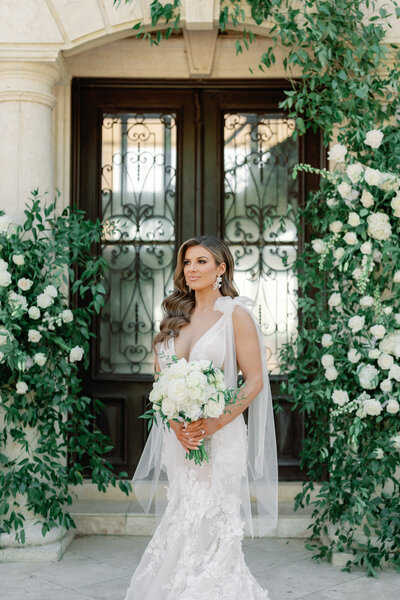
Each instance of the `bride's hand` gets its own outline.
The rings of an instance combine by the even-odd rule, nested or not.
[[[186,430],[190,435],[191,438],[199,442],[206,436],[210,436],[220,429],[219,422],[218,418],[201,418],[187,425]]]
[[[170,424],[175,433],[177,438],[185,450],[186,452],[197,449],[199,444],[201,440],[196,436],[191,434],[187,429],[182,421],[178,423],[176,421],[170,420]]]

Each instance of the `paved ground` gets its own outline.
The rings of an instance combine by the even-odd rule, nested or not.
[[[145,537],[113,536],[84,536],[75,538],[60,563],[0,563],[0,600],[123,600],[132,573],[149,539]],[[367,578],[361,570],[347,573],[324,562],[318,563],[312,560],[310,552],[304,549],[304,540],[267,538],[260,540],[245,539],[244,546],[247,563],[261,584],[268,589],[272,600],[298,599],[307,600],[400,600],[400,575],[390,568],[381,573],[379,579]]]

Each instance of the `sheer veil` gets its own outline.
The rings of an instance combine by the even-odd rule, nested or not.
[[[242,481],[240,493],[242,510],[247,532],[252,535],[264,536],[274,531],[277,523],[278,505],[278,478],[276,445],[272,398],[262,333],[256,318],[250,309],[256,304],[251,298],[244,296],[231,297],[223,296],[215,300],[214,309],[223,312],[225,316],[225,335],[226,351],[224,363],[225,385],[230,386],[237,386],[237,372],[236,353],[232,317],[233,310],[238,305],[246,309],[252,317],[257,333],[261,356],[263,376],[263,388],[251,403],[248,409],[248,439],[247,472]],[[146,513],[154,512],[157,518],[161,518],[165,505],[165,494],[158,484],[160,480],[166,480],[167,452],[171,452],[171,444],[165,444],[166,435],[161,425],[153,426],[132,480],[136,498]],[[162,369],[162,359],[160,365]]]

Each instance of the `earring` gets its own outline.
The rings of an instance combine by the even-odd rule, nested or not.
[[[221,287],[222,277],[222,275],[218,275],[214,284],[213,285],[213,289],[216,289]]]

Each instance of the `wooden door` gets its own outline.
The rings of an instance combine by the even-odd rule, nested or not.
[[[303,437],[303,417],[291,411],[289,401],[279,395],[279,382],[285,375],[279,371],[277,356],[281,344],[287,341],[300,324],[296,303],[296,278],[290,266],[304,243],[304,235],[298,237],[294,227],[294,214],[310,189],[317,186],[317,178],[302,175],[293,181],[291,171],[296,162],[309,162],[317,167],[325,164],[320,135],[310,133],[293,141],[294,122],[277,107],[283,96],[284,82],[148,82],[76,79],[73,83],[73,202],[85,209],[89,217],[102,219],[106,227],[101,250],[108,262],[106,307],[93,324],[98,337],[92,343],[90,372],[84,374],[85,391],[106,403],[99,422],[101,429],[111,437],[114,447],[108,457],[118,471],[123,469],[133,473],[146,439],[145,423],[137,417],[144,411],[153,380],[151,341],[161,318],[160,303],[173,289],[173,272],[178,248],[185,239],[198,234],[215,234],[228,241],[235,259],[235,278],[241,294],[250,296],[257,302],[257,315],[265,337],[273,394],[282,409],[276,417],[280,479],[301,479],[298,457]],[[122,234],[113,234],[112,223],[117,221]]]

